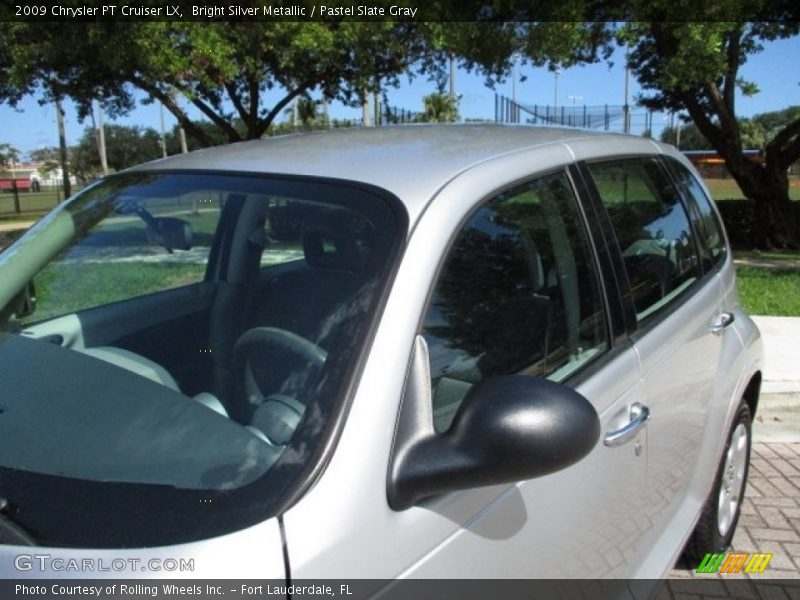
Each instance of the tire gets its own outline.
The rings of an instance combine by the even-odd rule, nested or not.
[[[728,435],[725,447],[716,476],[713,489],[707,500],[700,518],[684,552],[689,561],[700,561],[706,554],[723,552],[729,547],[734,535],[744,497],[749,467],[752,434],[750,409],[743,399]]]

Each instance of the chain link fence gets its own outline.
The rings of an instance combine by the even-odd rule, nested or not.
[[[495,121],[499,123],[522,123],[563,127],[572,127],[588,129],[599,129],[612,132],[624,132],[640,135],[653,135],[654,121],[662,128],[663,115],[652,111],[634,110],[635,107],[620,105],[587,105],[569,104],[557,106],[551,105],[523,104],[499,94],[495,94]]]

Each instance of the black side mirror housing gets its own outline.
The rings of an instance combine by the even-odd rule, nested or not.
[[[575,463],[587,455],[597,443],[601,429],[598,415],[589,401],[571,388],[545,379],[516,375],[492,378],[474,386],[462,403],[449,430],[442,434],[434,433],[431,426],[424,435],[412,433],[420,427],[420,413],[411,418],[406,411],[418,408],[406,404],[409,394],[405,397],[397,432],[388,485],[388,502],[394,510],[403,510],[428,497],[447,492],[503,483],[510,483],[554,473]],[[424,387],[427,370],[414,382],[412,367],[410,386]]]

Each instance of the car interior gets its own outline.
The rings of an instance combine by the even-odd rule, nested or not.
[[[21,334],[71,348],[87,356],[131,371],[187,396],[243,426],[266,443],[278,446],[287,444],[319,386],[330,355],[341,356],[357,334],[370,303],[388,240],[381,241],[369,219],[347,207],[294,198],[230,192],[217,203],[218,218],[201,281],[41,320],[33,312]],[[180,260],[183,248],[168,247],[155,234],[147,200],[137,200],[135,212],[149,214],[149,219],[129,218],[125,227],[139,229],[136,244],[163,243],[158,260]],[[110,245],[70,263],[68,249],[56,257],[73,268],[91,269],[100,256],[113,250]],[[75,236],[74,241],[90,249],[94,229]],[[123,285],[112,278],[97,285]],[[120,265],[119,278],[125,269]]]

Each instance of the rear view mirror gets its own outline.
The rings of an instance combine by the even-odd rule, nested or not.
[[[146,234],[149,242],[154,244],[163,246],[170,253],[174,250],[190,250],[192,246],[192,228],[189,222],[180,219],[169,217],[161,217],[159,218],[153,218],[147,222]]]

